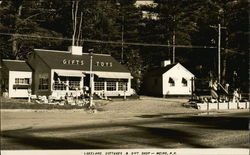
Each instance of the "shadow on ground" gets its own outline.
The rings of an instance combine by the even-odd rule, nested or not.
[[[211,145],[203,144],[200,141],[201,137],[186,127],[185,129],[180,125],[177,127],[170,127],[169,125],[178,123],[182,124],[195,126],[196,128],[230,130],[248,130],[249,119],[245,117],[228,117],[192,116],[180,116],[182,117],[168,118],[163,118],[151,119],[118,123],[106,123],[91,125],[65,126],[61,127],[40,128],[36,129],[29,128],[14,130],[1,131],[1,138],[5,139],[9,146],[8,148],[1,147],[4,149],[19,149],[14,147],[16,144],[25,147],[21,149],[35,149],[33,148],[42,149],[100,149],[143,148],[175,148],[182,147],[205,148],[213,147]],[[163,124],[163,126],[158,127],[158,124]],[[13,144],[13,148],[9,148],[12,144]],[[48,133],[52,133],[49,137]],[[71,132],[73,136],[69,136]],[[60,136],[56,135],[59,133]]]
[[[142,122],[130,123],[128,122],[116,124],[103,124],[87,126],[86,125],[66,127],[56,128],[51,128],[35,129],[29,128],[16,130],[12,130],[2,131],[1,137],[6,139],[17,146],[18,144],[28,146],[24,149],[35,149],[33,148],[42,149],[110,149],[127,148],[131,148],[131,146],[137,146],[140,148],[145,148],[145,146],[152,148],[159,148],[174,147],[172,143],[181,143],[187,145],[191,147],[201,147],[206,148],[207,146],[199,144],[196,141],[200,138],[187,132],[186,132],[175,129],[162,128],[154,127],[147,127],[143,126],[156,123],[161,123],[165,120],[157,120],[159,121],[146,122]],[[76,136],[70,137],[66,137],[60,136],[60,138],[51,136],[49,137],[41,135],[48,133],[47,132],[56,134],[57,133],[64,133],[66,134],[70,132],[73,133],[75,132],[80,133]],[[80,131],[91,130],[95,131],[100,130],[104,131],[93,134],[85,134]],[[121,128],[121,130],[116,131],[117,128]]]
[[[202,116],[204,117],[198,116],[190,116],[192,117],[183,118],[185,117],[179,118],[169,118],[168,120],[174,121],[175,122],[179,122],[195,124],[201,128],[219,129],[224,130],[249,130],[249,118],[241,117],[208,117]]]
[[[249,130],[249,124],[250,122],[249,117],[245,116],[245,118],[239,115],[238,117],[236,113],[236,117],[224,116],[217,115],[217,116],[210,115],[204,116],[199,115],[199,113],[187,114],[189,113],[164,113],[166,114],[150,115],[141,115],[136,117],[147,118],[160,118],[169,121],[177,122],[187,124],[194,124],[198,125],[201,128],[210,128],[214,129],[231,130]],[[169,116],[179,116],[177,117],[167,117]],[[249,115],[248,112],[247,115]]]

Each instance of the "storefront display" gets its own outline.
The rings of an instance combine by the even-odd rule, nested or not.
[[[35,49],[27,61],[28,62],[22,62],[29,67],[30,76],[26,78],[22,79],[16,79],[16,83],[27,83],[32,90],[32,94],[41,95],[63,96],[67,93],[76,96],[86,92],[86,89],[92,88],[94,94],[100,95],[113,96],[123,96],[125,92],[128,96],[133,94],[133,90],[131,88],[131,81],[132,77],[129,71],[111,56],[106,54],[93,54],[85,53],[79,54],[83,48],[72,48],[68,51],[45,50],[43,49]],[[90,84],[90,74],[93,74],[93,82],[92,86]],[[13,87],[18,87],[13,82]],[[71,51],[73,50],[79,50],[77,51]],[[92,65],[92,68],[89,67]]]

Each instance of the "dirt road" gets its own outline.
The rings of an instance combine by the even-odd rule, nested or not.
[[[140,100],[110,102],[103,105],[97,113],[91,113],[81,110],[1,110],[1,146],[3,150],[10,149],[100,149],[155,148],[214,148],[221,147],[246,148],[249,146],[248,117],[248,112],[245,110],[227,111],[227,113],[216,113],[204,114],[195,109],[185,108],[181,105],[187,101],[186,99],[168,99],[144,97]]]

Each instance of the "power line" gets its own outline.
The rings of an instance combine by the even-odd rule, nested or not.
[[[82,42],[100,43],[105,44],[121,44],[128,45],[141,46],[145,46],[162,47],[168,47],[185,48],[197,48],[214,49],[218,47],[210,46],[202,46],[184,45],[169,45],[161,44],[143,43],[130,42],[114,41],[105,41],[101,40],[87,39],[81,39]],[[19,37],[37,38],[46,39],[64,40],[69,40],[69,41],[73,40],[71,38],[57,37],[50,37],[35,35],[16,34],[12,33],[0,33],[0,35],[14,36]]]

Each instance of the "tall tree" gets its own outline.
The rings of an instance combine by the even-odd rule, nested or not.
[[[119,7],[120,15],[118,18],[117,23],[120,25],[121,29],[120,33],[122,38],[120,40],[126,43],[140,43],[142,39],[141,31],[142,23],[142,14],[141,10],[134,5],[135,4],[135,0],[121,0],[117,1],[119,3]],[[142,80],[142,73],[144,69],[144,67],[142,63],[143,61],[141,55],[142,52],[140,47],[138,46],[126,45],[122,44],[121,47],[120,52],[121,58],[121,62],[125,64],[131,72],[132,76],[134,77],[132,81],[132,85],[134,89],[138,92],[140,91],[140,87]]]
[[[197,22],[197,11],[193,9],[195,8],[195,4],[188,1],[181,1],[171,0],[165,1],[159,0],[155,0],[155,3],[157,3],[157,7],[150,7],[149,10],[158,16],[158,20],[145,19],[145,27],[143,28],[145,33],[144,37],[144,41],[148,43],[155,43],[169,45],[174,45],[172,44],[181,45],[191,45],[191,39],[192,33],[198,31]],[[145,47],[145,56],[152,55],[151,60],[151,65],[155,67],[156,63],[160,64],[155,60],[169,59],[173,59],[173,50],[182,51],[184,49],[180,49],[156,47],[149,48]],[[181,57],[177,57],[177,61],[181,62],[186,61]]]
[[[14,1],[3,1],[0,6],[1,22],[0,32],[5,33],[11,36],[3,36],[3,43],[8,44],[7,49],[1,49],[1,55],[7,58],[22,59],[26,59],[29,52],[33,50],[34,46],[39,47],[46,45],[51,44],[51,42],[46,42],[42,39],[39,38],[39,36],[49,36],[47,37],[56,36],[61,36],[55,32],[42,27],[39,21],[45,14],[50,14],[50,10],[44,9],[41,8],[40,3],[33,1],[18,0]],[[33,38],[31,36],[37,36]],[[18,35],[21,34],[21,36]]]

